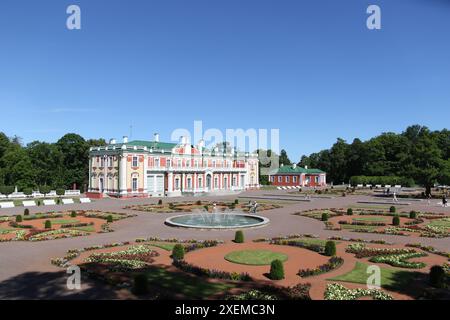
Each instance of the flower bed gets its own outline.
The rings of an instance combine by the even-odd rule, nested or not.
[[[189,273],[199,276],[204,276],[209,278],[213,278],[226,280],[243,281],[253,281],[253,280],[248,273],[239,273],[231,272],[233,273],[218,270],[202,268],[189,263],[183,260],[174,260],[173,263],[174,266],[183,271]]]
[[[297,273],[300,277],[305,278],[307,277],[319,275],[336,269],[343,265],[344,259],[343,259],[339,257],[331,257],[327,263],[320,266],[314,269],[302,269]]]
[[[412,253],[417,252],[413,249],[393,248],[367,248],[365,244],[361,243],[356,243],[358,244],[351,244],[346,248],[346,252],[352,253],[355,254],[356,259],[357,258],[361,258],[377,256],[382,255],[403,254],[408,253]]]
[[[425,253],[416,252],[414,253],[397,254],[391,255],[385,255],[373,257],[368,261],[376,263],[385,263],[395,267],[409,268],[414,269],[419,269],[423,268],[427,265],[422,262],[411,262],[407,261],[408,259],[426,256],[428,255]]]
[[[307,283],[305,284],[298,284],[294,286],[290,287],[284,287],[266,286],[236,295],[229,296],[225,299],[230,300],[311,300],[309,293],[311,285]]]
[[[355,300],[360,298],[369,296],[376,300],[393,300],[393,297],[387,293],[381,290],[375,289],[360,289],[362,288],[354,289],[349,289],[340,284],[333,283],[327,285],[324,295],[325,300]]]
[[[408,247],[418,248],[424,251],[425,251],[442,256],[447,257],[445,258],[450,258],[450,253],[442,251],[440,251],[431,246],[425,246],[419,243],[410,243],[405,245],[405,246]]]
[[[26,240],[31,241],[36,241],[53,240],[59,238],[68,238],[88,235],[90,233],[77,230],[65,229],[56,229],[58,230],[53,230],[41,232],[34,234],[30,234],[30,236],[26,238]]]

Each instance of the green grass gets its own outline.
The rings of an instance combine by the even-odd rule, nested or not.
[[[321,246],[325,246],[327,240],[320,239],[314,238],[297,238],[293,239],[289,239],[289,241],[294,241],[299,242],[305,244],[317,245]],[[338,243],[337,241],[336,243]]]
[[[380,267],[381,282],[381,286],[386,288],[395,290],[404,289],[404,287],[413,281],[417,274],[416,272],[406,271],[401,269],[391,268],[384,268]],[[372,275],[366,272],[369,265],[361,262],[357,262],[353,270],[347,273],[327,280],[334,281],[339,281],[355,283],[362,284],[366,284],[368,277]]]
[[[155,247],[163,249],[167,251],[172,251],[176,243],[150,243],[150,245]]]
[[[51,224],[70,224],[79,223],[80,221],[76,219],[51,219],[49,220],[53,223]]]
[[[372,231],[377,228],[379,227],[375,226],[370,226],[356,225],[346,224],[342,224],[340,225],[342,229],[355,230],[363,230]]]
[[[428,225],[437,227],[441,227],[450,228],[450,219],[446,218],[442,219],[440,219],[432,220]]]
[[[235,251],[230,253],[225,256],[225,260],[235,263],[239,264],[250,265],[270,265],[272,261],[277,259],[285,262],[289,258],[286,254],[275,252],[268,250],[243,250],[241,251]]]
[[[72,229],[81,231],[90,232],[95,232],[95,227],[90,225],[91,226],[86,226],[78,227],[70,228]]]
[[[210,282],[206,279],[192,276],[177,272],[170,272],[162,268],[155,267],[146,272],[146,274],[150,286],[167,290],[170,294],[175,295],[179,294],[184,296],[184,298],[191,299],[205,299],[214,294],[228,290],[234,287],[234,285],[230,284],[214,282],[215,283]]]
[[[377,222],[382,222],[386,220],[386,218],[384,217],[377,217],[366,216],[362,217],[357,217],[352,219],[352,220],[356,221],[360,221]]]

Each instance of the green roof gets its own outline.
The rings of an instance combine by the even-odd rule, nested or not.
[[[289,166],[285,165],[287,166],[282,166],[280,167],[275,171],[271,174],[318,174],[325,173],[325,172],[319,169],[313,169],[315,168],[309,169],[307,169],[297,166],[294,168],[293,166]]]
[[[134,140],[127,143],[126,144],[126,145],[137,146],[144,146],[148,148],[148,149],[161,150],[166,150],[168,151],[175,147],[178,144],[174,143],[158,142],[154,141]]]

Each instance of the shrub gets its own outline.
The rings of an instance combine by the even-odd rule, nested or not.
[[[284,279],[284,269],[283,264],[281,260],[276,259],[271,262],[271,266],[269,276],[270,279],[275,280],[279,280]]]
[[[25,195],[30,196],[33,192],[31,188],[24,188],[22,191]]]
[[[63,196],[65,194],[65,190],[61,188],[57,188],[59,189],[56,189],[56,194],[59,196]]]
[[[325,212],[323,213],[322,214],[321,220],[324,221],[328,221],[329,216],[328,213]]]
[[[37,206],[40,206],[41,204],[41,200],[37,200]]]
[[[201,205],[202,204],[201,200],[197,200],[196,203],[196,205]]]
[[[40,193],[45,194],[43,195],[50,193],[51,189],[49,186],[40,186],[39,189]]]
[[[397,226],[401,225],[400,224],[400,217],[398,216],[394,216],[392,221],[392,225]]]
[[[348,208],[347,211],[347,215],[353,215],[353,211],[352,208]]]
[[[444,270],[441,266],[437,265],[436,265],[432,267],[431,268],[429,274],[429,279],[430,283],[433,287],[442,288],[445,286],[445,281],[446,275]]]
[[[411,211],[409,214],[409,218],[414,219],[418,218],[417,217],[417,213],[415,211]]]
[[[113,216],[112,215],[108,215],[106,219],[107,223],[112,223],[113,221]]]
[[[148,293],[148,279],[146,275],[142,273],[141,273],[134,276],[133,287],[133,293],[137,295],[143,295]]]
[[[391,214],[392,213],[395,213],[396,211],[396,207],[395,206],[391,206],[389,210]]]
[[[17,215],[15,219],[16,222],[19,223],[23,221],[23,220],[21,215]]]
[[[327,241],[325,245],[325,255],[328,256],[335,256],[336,254],[336,245],[334,241]]]
[[[177,260],[183,260],[184,258],[185,251],[184,246],[180,244],[176,244],[173,248],[172,253],[172,259]]]
[[[236,198],[234,201],[234,204],[238,204],[239,202],[238,198],[237,200]]]
[[[72,211],[70,216],[73,218],[75,218],[77,215],[76,211]]]
[[[28,216],[29,214],[30,213],[28,208],[27,208],[25,209],[24,210],[24,216]]]
[[[159,199],[158,201],[158,205],[162,205],[163,203],[162,199]]]
[[[52,224],[50,220],[46,220],[45,223],[45,229],[51,229],[52,228]]]
[[[244,236],[243,231],[239,230],[237,232],[236,230],[234,242],[237,243],[244,243]]]

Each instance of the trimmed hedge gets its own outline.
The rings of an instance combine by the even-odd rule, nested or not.
[[[234,242],[237,243],[244,243],[244,236],[243,231],[239,230],[237,232],[236,230]]]
[[[323,214],[322,212],[321,220],[324,221],[328,221],[329,216],[328,213],[324,212]]]
[[[353,209],[352,208],[348,208],[347,211],[347,215],[353,215]]]
[[[52,228],[52,224],[50,220],[46,220],[44,225],[45,229],[50,229]]]
[[[176,244],[173,248],[172,253],[172,259],[177,260],[183,260],[184,258],[185,251],[184,246],[180,244]]]
[[[442,266],[436,265],[432,267],[431,268],[429,274],[429,281],[430,283],[433,287],[442,288],[445,286],[446,274]]]
[[[334,241],[327,241],[325,245],[325,253],[323,253],[327,256],[335,256],[336,254],[336,245]]]
[[[284,274],[284,268],[283,264],[281,260],[280,260],[277,259],[272,261],[269,276],[269,278],[273,280],[280,280],[284,279],[285,275]]]
[[[400,217],[398,216],[394,216],[392,220],[392,224],[395,226],[399,226],[400,224]]]

